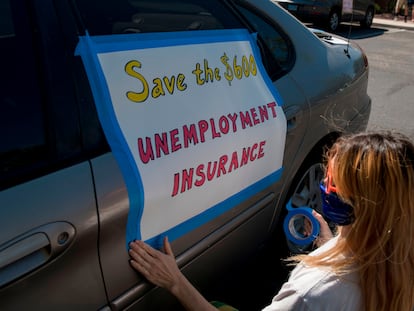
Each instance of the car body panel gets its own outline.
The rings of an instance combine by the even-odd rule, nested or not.
[[[106,298],[101,274],[97,248],[98,222],[91,172],[88,162],[75,166],[1,192],[0,196],[2,209],[8,209],[7,217],[0,217],[1,232],[0,249],[2,260],[13,252],[12,261],[0,269],[2,284],[0,291],[1,310],[22,310],[32,306],[36,309],[47,310],[65,309],[70,310],[81,304],[84,308],[97,309]],[[32,239],[37,233],[46,236],[46,244],[36,245]],[[27,266],[32,268],[27,272]],[[66,235],[71,238],[66,240]]]

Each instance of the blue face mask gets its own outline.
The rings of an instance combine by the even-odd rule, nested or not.
[[[338,225],[348,225],[354,222],[355,218],[353,208],[352,206],[344,202],[339,198],[335,192],[331,191],[328,193],[325,185],[321,182],[320,186],[322,201],[322,211],[325,217],[330,221]]]

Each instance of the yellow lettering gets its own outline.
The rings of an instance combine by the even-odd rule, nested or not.
[[[177,80],[177,87],[179,91],[183,91],[186,90],[187,86],[184,82],[185,78],[185,75],[181,73],[179,75],[178,73]]]
[[[165,94],[165,92],[163,88],[162,80],[159,78],[155,78],[153,81],[154,85],[155,85],[152,90],[152,96],[153,98],[157,98],[162,95],[163,97]]]
[[[168,77],[164,76],[163,81],[164,79],[164,83],[167,89],[170,94],[173,94],[174,90],[174,88],[175,76],[172,76],[170,80]]]
[[[136,68],[141,68],[141,64],[138,60],[133,60],[128,62],[125,66],[125,70],[126,74],[139,80],[142,84],[142,91],[140,92],[127,91],[126,95],[128,99],[134,102],[141,102],[145,101],[148,97],[149,93],[149,89],[147,81],[145,79],[139,72],[135,71]]]

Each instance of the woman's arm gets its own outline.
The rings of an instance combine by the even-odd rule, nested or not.
[[[166,289],[174,295],[188,311],[194,310],[205,311],[217,311],[217,309],[208,302],[189,281],[181,272],[176,263],[176,261],[167,237],[164,237],[164,249],[165,253],[158,251],[142,241],[135,241],[130,243],[130,247],[129,254],[131,257],[130,263],[132,267],[142,274],[147,280],[158,286]]]

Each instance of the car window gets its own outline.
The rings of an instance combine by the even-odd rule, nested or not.
[[[238,5],[237,6],[239,10],[258,34],[261,40],[264,44],[268,53],[271,53],[265,58],[273,57],[278,66],[273,65],[273,69],[269,74],[274,81],[279,75],[280,75],[289,70],[292,66],[294,59],[294,53],[292,44],[288,38],[277,26],[270,23],[263,17],[258,15],[242,6]],[[278,72],[281,68],[282,72]]]
[[[0,188],[4,188],[23,171],[30,167],[42,165],[47,158],[47,132],[45,126],[44,110],[42,96],[39,90],[39,75],[37,62],[33,55],[33,40],[25,11],[13,6],[11,1],[2,1],[0,13],[0,40],[1,44],[0,55],[0,65],[2,72],[2,81],[0,85],[0,130],[2,134],[2,142],[0,146]]]
[[[108,1],[93,0],[89,1],[79,1],[77,3],[81,18],[84,22],[86,28],[91,35],[98,35],[128,33],[163,32],[172,31],[199,30],[239,28],[244,27],[229,11],[227,7],[219,1],[203,0],[183,0],[179,1],[163,0],[148,0],[140,1],[136,0]]]
[[[244,18],[237,14],[221,1],[213,0],[182,0],[178,1],[164,0],[135,0],[107,1],[91,0],[87,1],[75,0],[79,15],[85,28],[90,35],[100,35],[157,32],[163,32],[197,30],[248,28],[259,33],[259,45],[264,65],[271,79],[275,80],[284,74],[291,67],[293,58],[292,48],[290,42],[282,32],[259,16],[241,6],[237,6]],[[254,29],[250,28],[250,24]]]

